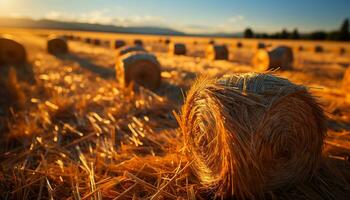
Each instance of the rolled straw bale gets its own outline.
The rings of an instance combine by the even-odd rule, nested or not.
[[[12,36],[6,35],[4,36],[0,36],[0,65],[15,65],[22,64],[26,63],[27,60],[26,51],[23,45],[16,41]]]
[[[161,74],[160,65],[157,59],[154,55],[144,52],[132,52],[121,57],[116,65],[116,76],[118,80],[122,85],[126,87],[132,82],[134,82],[149,89],[154,90],[160,86],[161,78]]]
[[[166,43],[164,44],[170,44],[171,42],[172,41],[168,38],[167,39],[166,38],[164,42]]]
[[[99,39],[95,39],[92,41],[93,45],[100,46],[101,44],[101,40]]]
[[[92,39],[90,38],[85,38],[84,41],[85,43],[90,44],[92,43]]]
[[[341,47],[339,51],[341,55],[345,54],[346,53],[346,49],[343,47]]]
[[[118,49],[126,45],[125,41],[123,40],[116,40],[114,44],[114,48],[117,49]]]
[[[320,53],[324,51],[323,47],[319,45],[315,46],[314,50],[316,53]]]
[[[186,50],[186,45],[182,43],[170,43],[169,46],[169,53],[176,55],[186,55],[187,49]]]
[[[261,49],[257,51],[252,60],[252,65],[259,71],[264,71],[276,68],[279,68],[283,70],[287,70],[292,68],[292,66],[294,59],[293,52],[291,48],[286,46],[280,46],[270,50]]]
[[[243,199],[260,199],[264,193],[280,188],[291,186],[310,179],[318,168],[321,157],[323,142],[326,132],[326,122],[324,114],[321,108],[305,87],[294,84],[285,79],[268,74],[247,73],[225,76],[220,79],[213,79],[205,77],[197,80],[188,93],[181,115],[178,119],[185,143],[185,151],[192,162],[191,168],[194,174],[204,186],[215,191],[217,196],[226,197],[234,196]]]
[[[141,46],[135,45],[137,46],[125,46],[119,49],[117,53],[117,57],[120,57],[126,54],[133,52],[148,52]]]
[[[213,45],[215,44],[215,40],[214,39],[210,39],[212,40],[209,40],[208,44]]]
[[[304,47],[303,46],[299,46],[298,49],[299,53],[300,52],[304,51]]]
[[[236,45],[237,48],[242,48],[243,47],[243,43],[241,42],[237,42]]]
[[[209,45],[206,50],[207,59],[208,58],[212,60],[228,60],[229,56],[229,54],[228,49],[226,45]]]
[[[139,46],[143,46],[143,41],[139,39],[135,39],[134,41],[134,45]]]
[[[261,42],[260,41],[257,45],[257,49],[265,49],[266,48],[266,44]]]
[[[48,38],[47,45],[47,49],[48,53],[55,55],[63,54],[68,53],[68,47],[66,39],[62,37],[51,36]]]

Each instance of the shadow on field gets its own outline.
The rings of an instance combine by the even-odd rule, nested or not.
[[[77,62],[81,67],[90,71],[96,74],[97,74],[103,78],[108,79],[115,79],[115,69],[109,68],[103,66],[97,65],[93,63],[89,60],[73,54],[67,54],[63,55],[56,55],[56,57],[62,60],[69,61]]]

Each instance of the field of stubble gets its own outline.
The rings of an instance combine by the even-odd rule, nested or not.
[[[27,50],[29,62],[33,67],[37,83],[33,85],[25,84],[21,85],[27,98],[24,109],[12,112],[7,118],[2,117],[0,167],[0,196],[4,199],[188,199],[202,199],[213,198],[213,193],[205,188],[194,177],[190,169],[191,161],[183,153],[183,143],[176,117],[182,107],[186,93],[198,76],[205,74],[216,76],[239,72],[255,72],[250,63],[258,42],[262,41],[273,46],[284,44],[293,48],[295,58],[294,69],[290,71],[277,70],[274,74],[286,78],[295,83],[307,86],[320,103],[326,114],[328,131],[323,152],[330,173],[325,173],[317,187],[314,183],[300,185],[266,195],[266,199],[346,199],[350,193],[350,96],[342,88],[342,81],[345,70],[350,66],[350,44],[330,42],[259,40],[214,38],[216,43],[229,45],[230,61],[213,61],[205,58],[203,51],[211,38],[168,37],[173,41],[186,43],[188,51],[188,56],[174,56],[167,53],[167,45],[158,41],[164,36],[150,36],[44,30],[0,29],[0,33],[11,34],[17,36]],[[122,88],[115,80],[116,50],[106,45],[96,46],[79,41],[68,41],[70,55],[58,57],[46,53],[46,35],[52,34],[71,34],[105,40],[125,39],[130,45],[135,38],[143,39],[146,49],[156,55],[162,67],[162,86],[154,92],[141,87],[137,93],[130,88]],[[322,45],[326,52],[318,53],[313,52],[315,45]],[[243,48],[236,49],[236,41],[243,42]],[[348,51],[344,54],[339,53],[340,46]],[[304,51],[298,52],[299,46],[304,46]]]

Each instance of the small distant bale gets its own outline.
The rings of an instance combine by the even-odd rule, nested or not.
[[[239,42],[236,43],[236,47],[238,48],[242,48],[243,47],[243,43],[239,41]]]
[[[193,44],[193,45],[197,45],[198,43],[198,41],[194,41]]]
[[[187,49],[186,50],[186,45],[182,43],[173,43],[169,44],[169,53],[173,54],[174,55],[186,55]]]
[[[322,46],[318,45],[317,46],[316,45],[314,49],[315,53],[320,53],[324,52],[324,48]]]
[[[266,48],[266,44],[262,42],[259,42],[257,45],[257,49],[265,49]]]
[[[118,49],[126,45],[126,42],[123,40],[116,40],[114,43],[114,48],[117,49]]]
[[[84,41],[85,43],[90,44],[92,43],[92,39],[90,38],[85,38]]]
[[[303,46],[299,46],[298,49],[299,53],[300,52],[304,51],[304,47]]]
[[[68,47],[66,39],[62,37],[51,36],[48,38],[47,45],[47,49],[48,53],[55,55],[65,54],[68,53]]]
[[[110,46],[110,41],[109,40],[105,40],[104,42],[103,40],[103,44],[104,46],[109,48]]]
[[[164,43],[166,44],[170,44],[171,42],[172,41],[168,38],[166,39],[165,39]]]
[[[101,40],[99,39],[95,39],[92,41],[93,45],[98,46],[102,45],[101,44]]]
[[[343,47],[341,47],[339,51],[341,55],[345,54],[346,53],[346,49]]]
[[[160,64],[155,56],[151,54],[144,52],[134,52],[125,55],[119,59],[116,65],[116,76],[118,81],[125,87],[126,87],[133,82],[137,84],[147,88],[153,90],[157,89],[160,85],[161,81],[161,69]]]
[[[227,46],[225,45],[209,45],[206,50],[206,54],[207,58],[211,59],[212,60],[228,60],[229,56],[229,52]]]
[[[134,45],[141,46],[143,46],[143,41],[139,39],[135,39],[134,41]]]
[[[117,53],[117,57],[120,57],[126,54],[133,52],[148,52],[141,46],[135,45],[137,46],[125,46],[119,49],[119,51]]]
[[[214,45],[215,44],[215,40],[214,39],[210,39],[212,40],[208,40],[210,41],[208,42],[210,45]]]
[[[14,65],[23,64],[27,62],[27,55],[24,46],[17,41],[12,36],[6,35],[8,36],[0,36],[0,65]]]
[[[294,59],[293,52],[291,48],[286,46],[280,46],[270,50],[261,49],[257,51],[252,60],[252,65],[259,71],[264,71],[272,69],[279,68],[282,70],[288,70],[292,68],[292,66]]]

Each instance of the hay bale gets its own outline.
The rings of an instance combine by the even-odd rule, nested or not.
[[[171,41],[168,37],[167,39],[165,39],[164,43],[168,45],[169,43],[170,45]]]
[[[139,39],[135,39],[134,41],[134,45],[139,46],[143,46],[143,41]]]
[[[304,47],[303,46],[299,46],[298,49],[299,53],[300,52],[304,51]]]
[[[262,42],[259,42],[257,45],[257,49],[265,49],[266,48],[266,44]]]
[[[210,39],[212,40],[209,40],[208,44],[213,45],[215,44],[215,40],[214,39]]]
[[[120,57],[126,54],[133,52],[148,52],[141,46],[135,45],[137,46],[125,46],[119,49],[117,53],[117,57]]]
[[[241,42],[237,42],[236,45],[237,48],[242,48],[243,47],[243,43]]]
[[[47,45],[47,49],[48,53],[55,55],[65,54],[68,53],[68,47],[66,39],[62,37],[51,36],[48,38]]]
[[[93,39],[92,44],[98,46],[102,45],[101,44],[101,40],[99,39]]]
[[[116,76],[118,80],[124,87],[128,86],[132,82],[137,83],[137,84],[153,90],[159,87],[161,82],[161,74],[160,65],[157,59],[154,55],[144,52],[134,52],[125,55],[119,59],[119,61],[116,65]]]
[[[5,36],[0,36],[0,65],[17,65],[26,63],[27,59],[26,51],[23,45],[16,41],[12,36],[7,35]]]
[[[117,49],[118,49],[126,45],[125,41],[123,40],[116,40],[114,44],[114,48]]]
[[[341,55],[345,54],[346,53],[346,49],[343,47],[341,47],[339,51]]]
[[[228,60],[229,56],[229,52],[227,46],[225,45],[209,45],[206,50],[207,59],[208,58],[212,60]]]
[[[173,43],[169,44],[169,53],[173,54],[174,55],[186,55],[187,49],[186,50],[186,45],[182,43]]]
[[[303,182],[312,178],[320,163],[323,143],[326,132],[326,122],[324,114],[321,108],[305,87],[294,84],[285,79],[268,74],[249,73],[226,76],[218,80],[207,78],[200,79],[193,85],[188,94],[181,115],[178,119],[185,143],[184,147],[189,160],[193,161],[191,170],[204,186],[215,191],[217,196],[226,197],[236,196],[240,199],[262,199],[264,193]]]
[[[324,52],[324,50],[322,46],[318,45],[317,46],[316,45],[314,49],[315,53],[320,53]]]
[[[286,46],[280,46],[270,50],[261,49],[257,51],[252,60],[252,65],[259,71],[264,71],[272,69],[279,68],[282,70],[288,70],[292,68],[292,66],[294,59],[293,52],[291,48]]]
[[[84,41],[85,43],[90,44],[92,43],[92,39],[90,38],[85,38]]]

